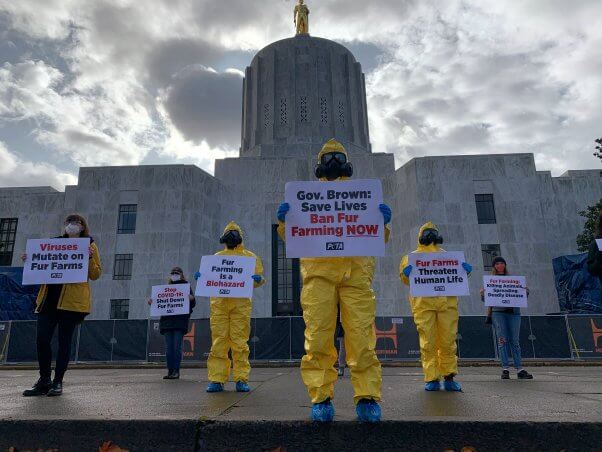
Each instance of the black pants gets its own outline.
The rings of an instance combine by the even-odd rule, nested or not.
[[[51,340],[58,325],[58,350],[56,359],[55,374],[54,381],[61,382],[67,369],[70,358],[71,347],[71,343],[74,331],[78,324],[82,322],[85,314],[67,311],[54,310],[50,312],[45,312],[38,314],[37,325],[37,351],[40,373],[40,377],[45,380],[51,380],[52,357]]]

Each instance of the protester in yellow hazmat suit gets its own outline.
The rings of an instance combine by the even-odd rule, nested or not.
[[[250,390],[248,383],[250,371],[248,342],[250,333],[251,299],[247,298],[210,298],[210,323],[212,339],[212,345],[207,364],[209,384],[206,392],[221,392],[230,375],[230,360],[227,353],[231,350],[233,365],[233,377],[238,392],[246,392]],[[216,253],[216,255],[227,255],[244,256],[256,258],[255,273],[252,277],[254,281],[254,289],[266,283],[263,277],[263,267],[261,259],[244,247],[242,230],[236,223],[230,222],[226,227],[219,243],[225,244],[225,249]],[[195,279],[200,278],[200,273],[195,273]]]
[[[453,380],[457,372],[456,340],[458,325],[458,297],[414,297],[410,295],[409,298],[415,323],[418,330],[422,365],[424,374],[425,386],[426,391],[436,391],[440,389],[439,378],[444,377],[444,389],[448,391],[461,391],[461,385]],[[418,237],[418,246],[414,253],[433,253],[446,251],[439,246],[443,241],[436,226],[429,222],[421,226]],[[413,266],[408,264],[408,254],[402,258],[400,265],[400,277],[405,284],[409,286],[409,279],[412,275]],[[462,263],[463,268],[470,274],[472,267],[466,263]]]
[[[337,379],[337,372],[334,367],[337,357],[333,339],[336,325],[338,308],[345,335],[346,360],[350,369],[357,415],[361,421],[375,422],[380,420],[380,408],[377,402],[381,399],[381,367],[375,352],[376,339],[374,327],[376,300],[371,286],[375,267],[375,257],[322,257],[301,259],[301,270],[303,281],[301,300],[305,325],[305,354],[301,362],[301,374],[312,401],[312,419],[318,421],[331,421],[334,417],[334,408],[330,400],[334,397],[334,383]],[[340,143],[332,139],[325,144],[319,153],[315,174],[321,181],[347,180],[353,173],[352,165],[347,161],[347,152]],[[281,203],[277,214],[279,221],[278,233],[285,239],[285,216],[290,207],[288,203]],[[380,209],[384,216],[385,230],[385,242],[389,239],[391,211],[385,204],[381,204]]]

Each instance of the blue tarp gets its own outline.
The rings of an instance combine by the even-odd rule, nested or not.
[[[602,313],[602,287],[599,278],[592,276],[587,269],[587,253],[563,256],[552,259],[556,286],[561,311],[578,314]]]
[[[35,319],[34,310],[35,300],[40,286],[21,286],[23,267],[0,267],[0,321],[11,320],[30,320]]]

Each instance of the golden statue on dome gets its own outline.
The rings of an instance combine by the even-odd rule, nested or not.
[[[294,11],[294,23],[296,27],[296,34],[309,34],[309,28],[308,19],[309,11],[308,7],[304,4],[304,0],[299,0],[299,3],[295,6]]]

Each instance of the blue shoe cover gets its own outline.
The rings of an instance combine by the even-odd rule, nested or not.
[[[437,380],[433,380],[435,381],[430,381],[425,384],[425,390],[428,391],[439,391],[440,389],[440,382]]]
[[[457,382],[452,380],[447,380],[445,381],[444,382],[444,387],[445,391],[460,392],[462,391],[462,387],[461,387],[460,383]]]
[[[212,382],[211,381],[207,387],[206,392],[213,393],[218,392],[222,392],[224,389],[224,387],[222,383]]]
[[[361,399],[356,406],[356,412],[358,419],[362,422],[370,422],[372,423],[381,421],[381,409],[379,405],[376,401],[367,399]]]
[[[311,415],[312,421],[323,422],[329,422],[333,421],[335,412],[334,407],[330,400],[322,402],[313,404]]]
[[[250,390],[250,389],[249,385],[245,382],[242,381],[238,381],[236,384],[236,391],[239,392],[249,392]]]

